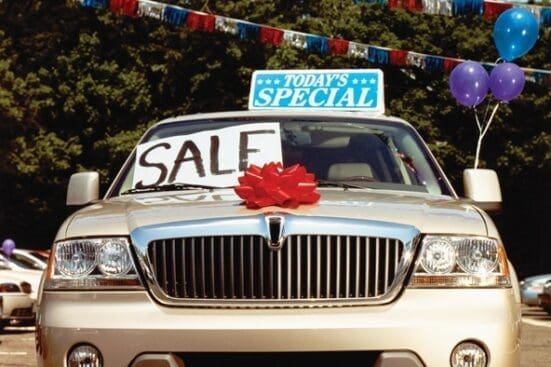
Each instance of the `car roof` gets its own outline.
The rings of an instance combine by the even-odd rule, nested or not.
[[[267,117],[282,118],[302,118],[306,117],[311,118],[338,118],[361,119],[370,119],[380,121],[387,121],[396,123],[400,123],[407,126],[412,126],[408,122],[397,117],[354,111],[326,111],[320,110],[310,111],[288,110],[243,110],[239,111],[232,111],[205,113],[198,113],[167,118],[156,123],[153,127],[174,122],[200,120],[244,118],[263,118]]]
[[[544,282],[546,281],[544,280],[551,279],[551,274],[540,274],[542,275],[537,275],[528,277],[523,280],[526,281],[531,282],[535,281],[539,281]]]

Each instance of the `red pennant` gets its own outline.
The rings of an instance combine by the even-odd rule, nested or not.
[[[283,38],[284,34],[283,30],[265,26],[261,26],[259,35],[259,39],[261,43],[270,44],[275,46],[279,46],[283,42]]]
[[[423,5],[421,0],[402,0],[402,8],[412,12],[421,11],[423,10]]]
[[[320,196],[316,191],[317,187],[315,180],[315,175],[308,173],[304,167],[298,164],[284,169],[280,163],[271,162],[265,165],[261,168],[255,165],[251,165],[244,174],[244,175],[238,178],[240,185],[236,186],[234,190],[238,196],[245,200],[245,205],[250,209],[257,209],[269,206],[278,206],[288,208],[295,208],[302,204],[314,204],[319,200]]]
[[[195,31],[195,30],[207,32],[214,32],[215,28],[216,17],[214,15],[192,12],[187,15],[186,22],[186,26],[191,30]]]
[[[501,13],[510,8],[514,5],[511,3],[497,2],[489,1],[484,1],[484,18],[488,20],[493,20],[497,18]]]
[[[331,53],[336,55],[340,55],[347,54],[349,46],[349,41],[341,39],[329,39],[328,41],[328,45]]]
[[[136,16],[138,8],[138,0],[111,0],[109,5],[111,11],[117,14],[121,14],[127,16]]]
[[[452,59],[444,59],[444,61],[443,63],[445,72],[449,73],[458,65],[463,61]]]
[[[408,51],[404,50],[390,50],[389,53],[389,61],[391,65],[400,66],[405,66],[408,53]]]

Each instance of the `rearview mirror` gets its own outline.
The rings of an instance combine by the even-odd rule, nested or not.
[[[99,199],[99,176],[98,172],[82,172],[73,174],[70,179],[67,191],[66,205],[71,206],[80,206],[88,204]]]
[[[497,213],[501,211],[502,205],[502,196],[498,176],[494,170],[486,169],[466,169],[463,173],[464,194],[468,200],[482,209],[491,213]]]

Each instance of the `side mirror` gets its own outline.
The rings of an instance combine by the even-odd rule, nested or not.
[[[88,204],[99,199],[99,176],[98,172],[83,172],[79,173],[76,173],[71,176],[68,186],[67,192],[66,205],[71,206],[80,206]]]
[[[466,169],[463,173],[464,194],[469,201],[484,210],[490,213],[499,213],[502,208],[502,196],[498,176],[494,170],[486,169]]]

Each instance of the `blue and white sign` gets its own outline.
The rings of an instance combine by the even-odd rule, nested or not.
[[[255,71],[252,77],[249,101],[249,109],[315,110],[340,110],[374,112],[380,114],[384,113],[384,103],[383,74],[381,70],[375,69],[333,69],[331,70],[273,70]]]

